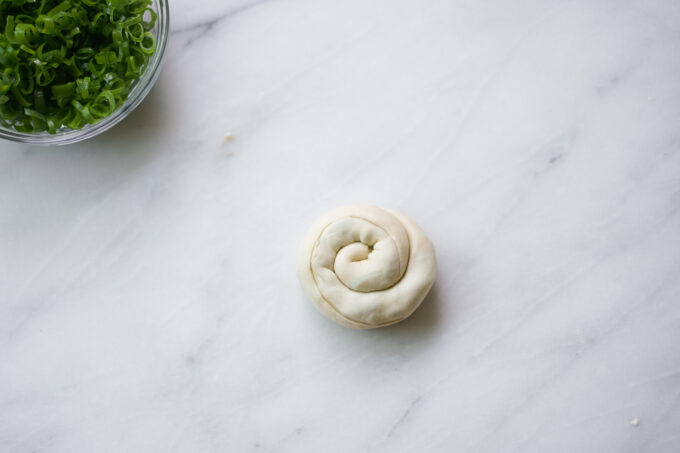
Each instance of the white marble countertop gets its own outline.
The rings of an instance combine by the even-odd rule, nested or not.
[[[153,93],[131,117],[104,135],[74,146],[47,149],[0,142],[0,452],[23,452],[679,452],[680,445],[680,3],[672,1],[467,1],[172,0],[172,33],[163,73]],[[392,207],[411,215],[432,238],[438,252],[439,278],[432,293],[410,320],[375,331],[351,331],[328,322],[305,300],[295,277],[295,249],[313,218],[338,205],[358,202]]]

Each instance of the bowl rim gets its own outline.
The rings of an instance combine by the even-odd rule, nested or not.
[[[127,99],[110,115],[95,124],[88,124],[78,130],[66,129],[53,135],[44,131],[37,133],[23,133],[4,127],[0,124],[0,138],[21,143],[35,145],[64,145],[76,143],[98,135],[108,130],[123,120],[141,103],[151,90],[158,78],[160,71],[168,40],[170,23],[169,16],[169,0],[153,0],[152,3],[157,5],[158,20],[156,26],[157,49],[152,56],[150,62],[145,71],[133,87]]]

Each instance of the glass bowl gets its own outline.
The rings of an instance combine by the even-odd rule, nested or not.
[[[169,11],[168,0],[152,0],[152,7],[158,16],[155,26],[151,31],[156,38],[157,44],[156,52],[151,56],[144,74],[135,83],[127,99],[110,115],[95,124],[86,124],[83,128],[76,130],[64,128],[51,135],[47,132],[29,133],[23,133],[0,125],[0,138],[28,144],[45,145],[62,145],[75,143],[95,136],[109,129],[124,119],[138,106],[151,90],[158,77],[164,53],[169,32]]]

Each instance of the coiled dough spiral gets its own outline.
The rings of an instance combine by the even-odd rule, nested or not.
[[[381,327],[396,323],[410,316],[420,304],[432,286],[436,277],[436,265],[434,248],[425,234],[411,219],[396,211],[373,206],[356,205],[339,208],[319,218],[310,229],[301,245],[298,260],[298,277],[304,291],[319,311],[331,320],[348,327],[361,329]]]

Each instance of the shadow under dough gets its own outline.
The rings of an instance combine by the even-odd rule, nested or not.
[[[384,332],[396,334],[402,336],[419,336],[433,334],[440,322],[441,303],[438,282],[435,282],[429,293],[415,312],[408,318],[396,324],[384,328]]]

